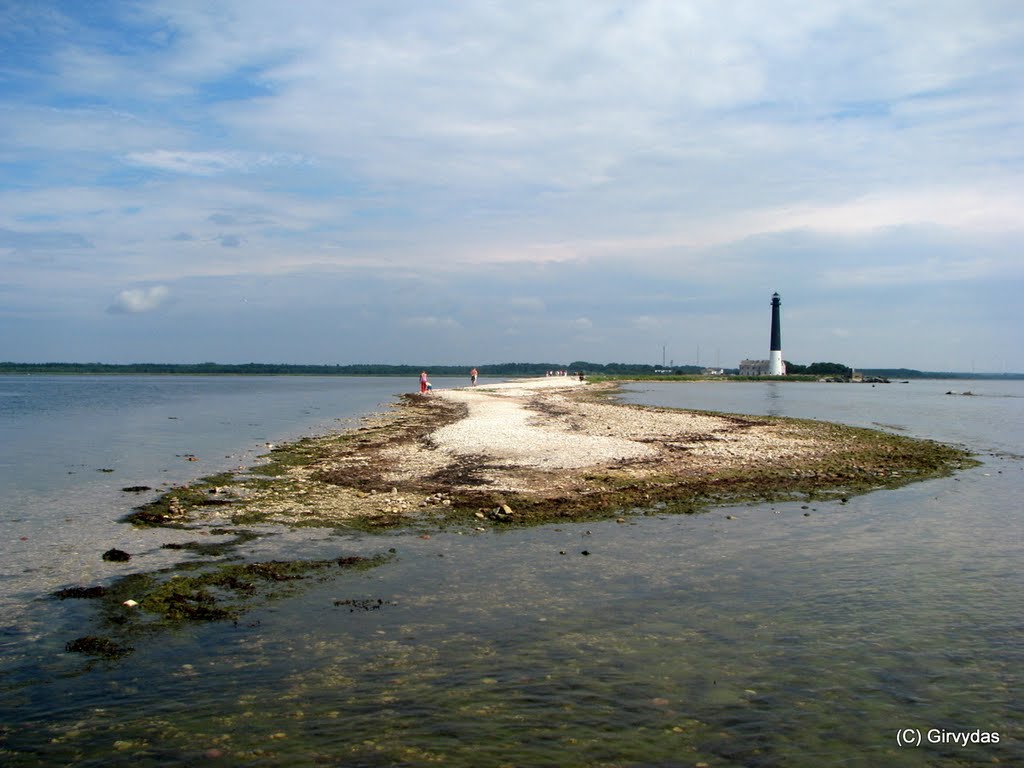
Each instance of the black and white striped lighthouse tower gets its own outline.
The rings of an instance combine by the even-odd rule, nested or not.
[[[780,297],[776,291],[772,296],[771,334],[768,375],[778,376],[785,375],[785,366],[782,356],[781,348]]]

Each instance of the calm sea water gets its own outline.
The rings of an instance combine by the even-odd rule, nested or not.
[[[415,390],[418,382],[376,377],[149,376],[0,376],[0,541],[4,541],[4,556],[0,562],[0,621],[8,622],[30,596],[72,583],[103,578],[137,568],[148,569],[159,559],[172,563],[174,555],[159,545],[183,539],[180,533],[137,531],[117,522],[135,506],[156,496],[158,490],[233,467],[248,466],[273,443],[350,426],[357,417],[387,407],[397,392]],[[98,555],[113,546],[131,552],[154,549],[147,562],[126,569],[103,562]],[[152,493],[125,493],[122,488],[150,486]],[[456,385],[454,381],[437,380],[438,385]]]
[[[396,551],[393,562],[368,572],[348,573],[250,613],[243,622],[181,626],[118,661],[90,663],[62,649],[90,617],[88,603],[45,598],[56,585],[99,582],[120,571],[98,557],[111,544],[136,553],[131,568],[160,568],[169,554],[158,546],[177,532],[128,530],[115,521],[136,502],[121,486],[178,482],[249,461],[270,442],[347,424],[404,388],[396,379],[42,379],[0,378],[0,529],[4,543],[0,653],[0,758],[4,765],[167,766],[208,762],[235,765],[695,766],[947,766],[1023,764],[1021,679],[1024,666],[1024,527],[1019,516],[1024,490],[1024,389],[1021,382],[933,381],[875,386],[763,383],[647,384],[630,386],[629,401],[711,410],[821,418],[962,444],[979,454],[983,466],[943,478],[830,503],[751,505],[686,516],[652,514],[608,522],[498,532],[456,531],[363,536],[320,530],[278,533],[253,544],[250,557],[316,557]],[[896,738],[920,732],[921,746],[901,748]],[[352,611],[352,601],[372,601],[378,609]]]

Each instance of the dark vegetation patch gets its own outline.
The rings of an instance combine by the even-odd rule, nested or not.
[[[102,586],[83,587],[77,586],[75,587],[69,587],[58,590],[53,593],[53,596],[61,600],[68,599],[93,599],[103,597],[106,593],[106,588]]]
[[[90,635],[81,637],[69,642],[64,646],[67,652],[79,653],[91,656],[109,659],[116,659],[130,654],[133,649],[127,646],[123,646],[108,638]]]
[[[72,587],[53,593],[56,598],[90,597],[98,600],[95,622],[103,633],[85,635],[66,644],[66,651],[107,658],[118,658],[132,651],[126,640],[144,638],[184,622],[237,620],[253,608],[290,594],[315,580],[321,581],[339,575],[345,571],[361,571],[386,563],[395,556],[392,550],[387,553],[370,556],[341,556],[332,559],[205,564],[185,564],[155,572],[126,575],[107,587]]]
[[[465,418],[469,410],[465,405],[436,398],[417,395],[404,395],[401,399],[403,410],[398,416],[377,426],[355,432],[355,438],[339,446],[330,459],[345,464],[342,469],[330,468],[313,474],[313,480],[363,491],[387,491],[393,485],[382,479],[382,470],[391,465],[382,455],[383,451],[396,445],[419,445],[429,449],[429,435],[436,430]],[[356,457],[359,461],[345,461]]]
[[[493,482],[484,476],[485,472],[503,468],[502,466],[491,462],[487,457],[479,456],[461,456],[442,469],[423,478],[420,484],[423,490],[447,490],[455,486],[490,486]]]
[[[215,540],[207,541],[194,540],[180,543],[168,543],[161,545],[163,549],[187,551],[205,557],[221,557],[241,545],[260,538],[261,534],[240,529],[224,529],[220,528],[209,530],[210,535],[230,535],[234,538],[219,541]]]
[[[124,520],[138,526],[186,527],[192,520],[192,512],[198,508],[219,504],[230,503],[230,499],[218,496],[219,490],[222,486],[230,486],[238,481],[235,473],[225,472],[201,478],[190,484],[173,488],[162,494],[156,499],[134,509]]]
[[[266,457],[266,461],[250,468],[249,473],[256,476],[277,477],[284,475],[293,467],[305,466],[318,460],[322,455],[322,438],[306,437],[289,444],[273,447]]]
[[[351,614],[357,611],[368,611],[379,610],[386,606],[394,606],[394,602],[379,598],[377,599],[339,599],[334,601],[334,605],[340,607],[348,607]]]
[[[388,560],[390,556],[382,555],[373,558],[345,557],[329,560],[270,561],[240,564],[221,564],[211,569],[204,569],[192,575],[173,574],[171,578],[159,579],[150,574],[141,579],[130,579],[116,591],[124,593],[130,587],[143,589],[135,599],[144,613],[170,621],[235,619],[249,609],[253,598],[270,599],[286,593],[291,585],[317,575],[324,576],[329,569],[364,569],[378,565]]]

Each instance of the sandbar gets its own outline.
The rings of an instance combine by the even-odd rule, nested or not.
[[[207,478],[170,492],[139,509],[130,517],[134,523],[166,525],[267,523],[375,528],[415,525],[516,525],[666,511],[693,512],[718,504],[809,499],[847,499],[850,495],[950,473],[973,462],[962,448],[890,433],[810,420],[690,411],[624,404],[614,399],[615,383],[588,384],[571,377],[546,377],[402,396],[389,412],[368,416],[357,429],[302,440],[273,449],[260,466]]]

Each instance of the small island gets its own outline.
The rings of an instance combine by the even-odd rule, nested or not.
[[[271,450],[264,463],[242,471],[217,475],[174,489],[135,510],[129,518],[134,524],[172,526],[269,524],[379,529],[408,526],[527,525],[653,512],[694,512],[714,505],[839,498],[946,474],[974,463],[965,450],[931,441],[813,420],[687,411],[616,403],[616,382],[586,384],[576,378],[555,376],[402,396],[391,411],[367,417],[359,427],[342,433],[306,438]]]

